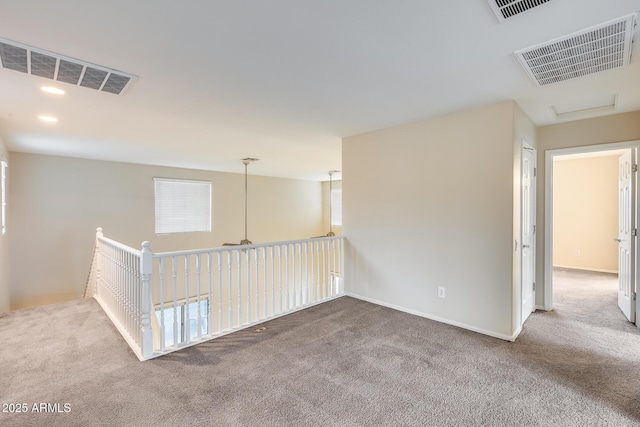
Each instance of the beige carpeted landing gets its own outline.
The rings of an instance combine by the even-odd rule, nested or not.
[[[270,322],[265,332],[244,331],[148,362],[138,362],[94,300],[79,301],[15,312],[0,319],[0,403],[27,403],[29,413],[0,413],[1,426],[90,426],[181,426],[185,425],[238,426],[458,426],[543,426],[640,425],[640,332],[625,320],[616,306],[615,276],[557,271],[554,313],[534,312],[517,342],[509,343],[346,297]],[[31,413],[34,403],[70,404],[70,413]]]

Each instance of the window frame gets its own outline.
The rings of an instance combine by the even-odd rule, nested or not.
[[[172,178],[154,177],[154,231],[156,235],[165,235],[191,233],[208,232],[209,234],[212,230],[213,202],[213,186],[212,181],[187,179]],[[171,224],[159,224],[159,209],[163,208],[159,206],[158,191],[158,186],[162,183],[187,184],[208,185],[208,216],[206,220],[207,224],[206,228],[192,228],[186,227],[186,219],[183,217],[183,227],[176,228],[174,223],[174,229]],[[165,214],[168,217],[172,214]],[[163,225],[163,227],[158,226]]]
[[[332,210],[331,215],[331,226],[342,227],[342,188],[335,188],[330,191],[331,204],[330,202],[330,209]],[[339,224],[336,220],[336,216],[335,209],[338,209],[335,202],[334,198],[334,193],[339,193],[340,195],[339,211],[338,215],[339,219]]]
[[[166,319],[168,317],[167,312],[174,316],[174,305],[157,304],[153,307],[159,327],[162,323],[162,309],[165,313],[165,324],[164,337],[165,347],[178,346],[190,341],[197,337],[197,315],[198,303],[201,303],[200,316],[202,320],[201,324],[204,328],[201,332],[202,336],[209,334],[212,326],[209,323],[209,313],[211,306],[208,297],[201,297],[199,301],[196,297],[191,297],[188,301],[183,299],[177,302],[175,306],[175,312],[178,316],[176,324],[177,328],[178,344],[174,342],[173,322]],[[190,324],[190,338],[187,338],[185,324],[188,320]],[[186,319],[186,312],[185,308],[188,303],[190,318]],[[196,322],[196,328],[191,328],[191,320]],[[196,319],[191,318],[192,313],[196,313]]]

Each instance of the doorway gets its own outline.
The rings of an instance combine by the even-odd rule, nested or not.
[[[595,282],[611,288],[609,293],[618,291],[618,305],[629,321],[634,322],[638,304],[634,299],[638,276],[637,271],[636,232],[638,221],[635,207],[638,193],[637,178],[634,168],[638,142],[631,142],[546,151],[545,202],[545,267],[544,310],[554,309],[554,280],[561,286],[566,286],[568,278],[573,277],[586,283],[591,279],[603,279]],[[610,302],[615,308],[615,297]]]

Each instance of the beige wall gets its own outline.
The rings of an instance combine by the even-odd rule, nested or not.
[[[619,156],[600,157],[555,161],[553,173],[553,266],[610,272],[618,272],[618,244],[612,240],[617,237],[618,209],[618,164]]]
[[[3,235],[0,232],[0,314],[9,311],[10,307],[10,297],[9,274],[9,236],[11,232],[10,228],[7,229],[7,234]],[[2,139],[0,137],[0,160],[8,161],[9,153]],[[7,184],[9,181],[10,167],[7,170]],[[7,197],[7,202],[9,205],[10,201]],[[6,224],[10,227],[10,223]]]
[[[106,236],[136,248],[145,240],[150,240],[152,249],[156,252],[221,246],[225,242],[239,242],[244,236],[244,178],[242,174],[234,174],[17,153],[11,153],[10,211],[12,223],[10,263],[11,308],[15,309],[73,299],[81,296],[87,280],[95,235],[95,227],[102,226]],[[249,239],[255,243],[304,238],[322,234],[322,187],[320,182],[249,176]],[[213,232],[158,236],[154,235],[154,177],[210,180],[213,184]]]
[[[516,104],[510,101],[343,139],[343,226],[348,239],[345,278],[348,293],[488,334],[507,338],[513,336],[513,264],[512,257],[514,237],[514,147],[522,135],[536,131],[516,111]],[[446,299],[437,298],[439,286],[446,287]]]
[[[538,230],[544,230],[545,197],[543,180],[545,176],[545,154],[547,150],[640,140],[640,111],[627,113],[540,127],[538,129],[538,175],[539,179],[538,192],[538,207],[537,212]],[[544,305],[544,271],[545,267],[544,258],[544,250],[545,238],[543,232],[538,232],[537,237],[537,255],[538,261],[536,274],[538,283],[536,297],[536,303],[540,306]]]

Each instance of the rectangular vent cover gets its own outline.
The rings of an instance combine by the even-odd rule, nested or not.
[[[118,95],[122,95],[131,85],[137,76],[64,56],[51,52],[25,45],[9,40],[0,38],[0,62],[3,68],[12,70],[61,82],[93,89]]]
[[[518,15],[526,11],[541,5],[550,1],[551,0],[488,0],[489,4],[496,15],[501,22]]]
[[[542,86],[580,77],[627,65],[630,63],[632,43],[637,20],[636,14],[632,14],[576,33],[515,52],[516,56],[535,84]]]

